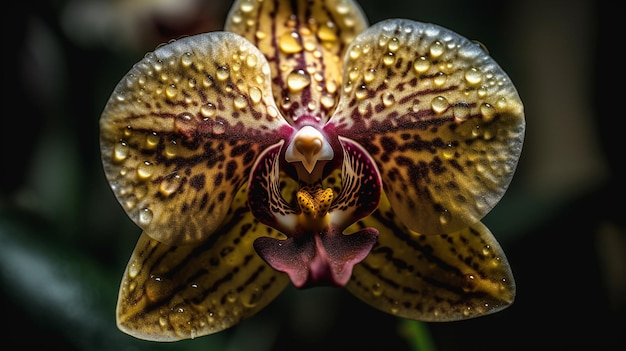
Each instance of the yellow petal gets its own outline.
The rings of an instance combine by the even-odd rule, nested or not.
[[[478,221],[496,205],[506,190],[512,178],[521,152],[525,128],[523,105],[514,86],[507,75],[479,45],[439,26],[406,20],[389,20],[378,23],[356,38],[347,52],[359,51],[345,56],[345,71],[342,95],[335,114],[328,123],[328,127],[364,146],[376,161],[382,174],[384,187],[394,211],[409,228],[423,234],[442,234],[460,230]],[[359,72],[352,79],[351,72]]]
[[[156,341],[172,341],[197,337],[215,333],[233,326],[242,320],[254,315],[269,303],[285,288],[289,281],[286,275],[270,268],[254,251],[252,243],[259,236],[279,237],[278,233],[258,223],[250,213],[245,203],[246,194],[243,189],[234,201],[232,210],[223,228],[201,244],[174,246],[163,244],[143,233],[131,257],[123,277],[117,305],[117,323],[121,330],[140,339]]]
[[[117,198],[132,220],[154,239],[170,244],[194,243],[203,240],[219,227],[225,216],[234,195],[247,180],[249,170],[260,151],[280,139],[279,132],[281,127],[290,128],[280,116],[270,93],[269,65],[261,53],[246,40],[236,34],[219,32],[184,38],[159,47],[134,66],[116,87],[103,112],[100,122],[102,158],[106,176]]]
[[[366,259],[354,268],[352,278],[346,287],[351,293],[370,305],[383,311],[405,318],[426,321],[452,321],[476,317],[500,311],[513,303],[515,295],[515,284],[508,262],[502,249],[491,233],[482,223],[478,222],[467,228],[445,235],[421,235],[407,229],[393,214],[385,198],[379,210],[356,225],[354,229],[370,226],[379,229],[378,241]]]
[[[290,1],[272,1],[238,0],[233,4],[226,22],[225,29],[243,36],[256,45],[268,59],[271,65],[274,96],[286,117],[295,120],[304,113],[325,120],[336,104],[342,73],[341,60],[348,45],[358,33],[362,32],[367,26],[367,21],[358,4],[350,0],[335,0],[313,1],[304,0]]]

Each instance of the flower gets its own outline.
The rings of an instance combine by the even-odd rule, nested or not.
[[[304,1],[235,1],[223,31],[186,37],[158,47],[133,66],[113,91],[100,120],[103,166],[111,188],[128,215],[143,231],[122,278],[117,309],[119,329],[141,339],[171,341],[219,332],[260,311],[290,283],[301,288],[323,285],[339,286],[376,308],[401,317],[429,321],[452,321],[496,312],[513,303],[516,288],[506,257],[493,235],[480,221],[503,196],[514,173],[522,147],[525,125],[522,102],[509,78],[481,46],[439,26],[407,20],[386,20],[369,27],[359,5],[349,0]]]

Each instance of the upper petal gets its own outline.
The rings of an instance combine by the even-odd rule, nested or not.
[[[271,65],[274,97],[287,117],[295,119],[304,114],[308,114],[325,121],[337,102],[338,88],[341,84],[342,64],[341,58],[350,42],[367,27],[367,20],[357,3],[351,0],[334,0],[312,1],[305,0],[285,1],[272,1],[238,0],[233,4],[226,22],[225,29],[243,36],[252,42],[264,53]]]
[[[234,195],[247,180],[248,173],[257,155],[266,147],[280,140],[281,128],[289,126],[279,114],[271,95],[269,66],[261,52],[245,39],[233,33],[218,32],[184,38],[159,47],[134,66],[116,87],[103,111],[100,121],[100,143],[105,174],[118,200],[134,222],[153,238],[168,244],[190,243],[205,239],[219,227],[225,216]]]
[[[507,189],[515,170],[521,152],[525,128],[523,105],[514,86],[506,74],[480,46],[442,27],[406,20],[389,20],[374,25],[355,39],[345,57],[345,72],[341,98],[335,114],[328,123],[328,128],[335,128],[338,134],[352,139],[364,146],[376,161],[381,172],[385,191],[395,212],[409,228],[423,234],[442,234],[462,229],[476,222],[492,209]]]

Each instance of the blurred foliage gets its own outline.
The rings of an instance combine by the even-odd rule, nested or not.
[[[560,2],[494,1],[465,2],[457,0],[411,2],[397,0],[360,2],[372,23],[388,18],[403,17],[442,25],[485,44],[518,87],[526,108],[528,130],[522,158],[508,194],[484,220],[506,251],[519,287],[515,304],[501,313],[462,322],[429,324],[401,320],[369,308],[342,290],[322,288],[300,291],[289,288],[263,312],[235,327],[214,335],[181,342],[160,344],[138,340],[119,332],[115,325],[115,304],[122,271],[140,233],[117,204],[102,173],[98,143],[98,118],[114,86],[136,61],[159,44],[177,36],[221,29],[231,1],[155,1],[56,0],[36,3],[16,2],[10,11],[4,11],[5,57],[10,109],[4,114],[2,149],[10,159],[4,162],[0,198],[0,295],[6,310],[8,345],[38,348],[61,347],[66,350],[259,350],[315,349],[482,350],[529,346],[590,347],[594,349],[624,341],[624,313],[626,290],[626,238],[623,212],[624,178],[623,146],[613,119],[621,118],[620,91],[600,83],[607,54],[598,41],[619,42],[608,16],[618,11],[607,1],[576,0],[563,7]]]

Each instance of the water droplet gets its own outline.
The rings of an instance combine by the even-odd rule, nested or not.
[[[453,114],[456,120],[460,122],[467,120],[470,114],[470,107],[468,103],[464,102],[460,102],[456,104],[455,104],[453,108]]]
[[[301,52],[303,48],[301,44],[301,40],[300,35],[296,32],[285,32],[279,39],[279,47],[283,53],[288,54],[292,54],[296,53]]]
[[[382,295],[383,291],[382,285],[379,283],[374,283],[372,286],[371,290],[372,294],[376,297],[378,297]]]
[[[183,66],[184,67],[189,67],[193,62],[192,58],[192,54],[189,52],[185,52],[181,57],[181,63]]]
[[[360,72],[358,68],[359,67],[354,66],[349,70],[348,77],[349,79],[354,81],[360,76]]]
[[[177,141],[172,140],[167,144],[166,143],[165,148],[164,152],[166,157],[171,158],[176,156],[178,151],[178,146],[176,142]]]
[[[262,98],[262,94],[261,90],[257,87],[251,87],[249,91],[249,95],[251,99],[254,104],[258,104],[261,100]]]
[[[362,101],[357,107],[358,112],[362,115],[365,115],[369,109],[370,105],[371,105],[370,101],[366,100],[367,101]]]
[[[338,86],[336,81],[332,79],[330,80],[328,80],[326,84],[326,89],[329,93],[334,94],[337,90]]]
[[[387,46],[389,51],[394,52],[396,52],[398,49],[400,45],[400,42],[398,38],[396,37],[392,37]]]
[[[350,6],[352,6],[345,2],[339,2],[341,3],[337,4],[336,9],[337,13],[341,15],[346,15],[348,12],[349,14],[350,7]]]
[[[247,106],[248,103],[246,97],[243,95],[239,95],[235,97],[233,101],[233,105],[235,108],[236,109],[242,109]]]
[[[395,54],[392,52],[388,52],[383,56],[382,60],[383,64],[387,66],[390,66],[394,64],[396,60]]]
[[[204,117],[211,117],[215,116],[217,109],[215,105],[211,103],[207,103],[201,107],[200,112]]]
[[[445,73],[441,72],[437,72],[434,77],[433,79],[433,83],[437,86],[442,86],[446,83],[447,79],[447,75]]]
[[[362,53],[361,45],[357,44],[358,45],[355,45],[351,48],[349,53],[350,57],[350,58],[354,60],[360,57]]]
[[[364,72],[364,82],[368,83],[374,80],[374,79],[376,75],[376,71],[374,68],[370,68]]]
[[[395,98],[392,92],[384,92],[382,96],[382,101],[385,106],[388,107],[394,104],[395,102]]]
[[[249,13],[253,11],[254,9],[254,1],[252,0],[245,0],[241,2],[240,8],[243,13]]]
[[[470,85],[477,85],[481,83],[482,81],[482,73],[476,68],[471,68],[465,72],[465,77],[464,75],[466,82]]]
[[[154,165],[147,161],[142,162],[137,168],[137,174],[140,179],[143,180],[149,179],[153,175],[154,169]]]
[[[358,89],[356,90],[355,94],[355,98],[358,100],[362,100],[368,96],[368,91],[365,85],[360,85]]]
[[[451,219],[451,215],[450,212],[446,209],[445,209],[440,213],[439,218],[441,224],[444,225],[448,224]]]
[[[256,31],[255,36],[257,39],[261,40],[267,37],[267,34],[264,32],[260,31]]]
[[[176,174],[163,179],[159,187],[159,192],[166,197],[169,196],[178,190],[181,184],[181,177]]]
[[[270,117],[275,118],[278,116],[278,111],[275,106],[271,105],[267,107],[267,112]]]
[[[233,290],[230,290],[226,295],[226,299],[229,303],[233,303],[237,301],[238,297],[237,292]]]
[[[327,42],[334,43],[337,39],[337,37],[335,31],[335,24],[332,22],[327,22],[327,23],[320,26],[317,33],[318,38],[322,41]]]
[[[429,69],[431,65],[430,61],[426,58],[424,57],[420,57],[413,63],[413,67],[415,71],[419,74],[422,74],[429,70]]]
[[[446,98],[442,96],[436,96],[431,102],[431,107],[434,112],[438,114],[442,113],[448,109],[449,105],[449,104]]]
[[[187,310],[186,306],[182,304],[178,304],[172,308],[168,316],[169,322],[174,329],[178,331],[180,334],[184,333],[188,330],[192,317],[189,311]]]
[[[450,159],[454,158],[456,153],[456,150],[453,144],[452,143],[448,143],[442,152],[444,158],[449,160]]]
[[[126,142],[122,141],[119,141],[114,147],[113,154],[115,163],[116,162],[120,162],[124,160],[128,157],[129,153],[129,147]]]
[[[129,264],[128,269],[128,274],[129,278],[134,279],[139,273],[141,271],[142,265],[135,260],[134,260]]]
[[[431,44],[430,49],[430,56],[433,58],[437,58],[441,56],[444,52],[445,48],[444,44],[439,41],[436,41]]]
[[[491,104],[487,103],[483,103],[480,107],[480,112],[483,117],[486,121],[491,121],[494,117],[496,113],[495,109]]]
[[[289,73],[287,77],[287,85],[290,91],[294,92],[298,92],[302,90],[307,87],[311,83],[311,79],[308,73],[303,70],[296,70]]]
[[[334,96],[331,94],[323,94],[320,99],[321,104],[328,109],[329,109],[334,106],[335,102]]]
[[[485,256],[486,256],[490,255],[492,251],[491,250],[491,246],[489,245],[485,245],[482,250],[482,254]]]
[[[226,66],[221,66],[217,68],[217,70],[216,75],[218,80],[222,81],[226,80],[229,76],[229,68]]]
[[[152,221],[153,217],[153,213],[150,209],[146,208],[144,208],[139,212],[138,223],[141,226],[145,226],[149,225]]]

